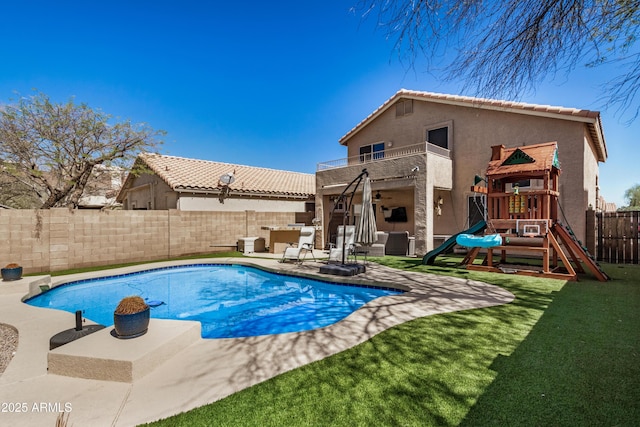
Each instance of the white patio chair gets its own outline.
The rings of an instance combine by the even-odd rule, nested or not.
[[[311,226],[305,226],[301,228],[299,240],[296,246],[287,247],[284,252],[281,262],[285,262],[287,260],[295,260],[299,263],[302,263],[303,259],[306,258],[307,252],[310,252],[315,262],[315,258],[313,251],[315,240],[315,227]],[[304,257],[300,257],[304,252]]]
[[[342,262],[343,260],[342,254],[343,248],[343,241],[345,242],[344,247],[346,252],[345,255],[345,260],[354,255],[355,243],[355,225],[347,225],[343,231],[343,226],[338,226],[336,242],[335,246],[330,248],[329,257],[329,262]]]

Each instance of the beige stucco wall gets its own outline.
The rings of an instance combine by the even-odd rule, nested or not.
[[[475,175],[484,176],[491,156],[491,146],[500,144],[511,147],[557,141],[562,171],[560,178],[560,202],[570,224],[580,239],[584,239],[585,229],[585,211],[589,204],[595,205],[598,164],[589,138],[586,134],[584,123],[543,116],[516,114],[510,112],[419,101],[414,100],[414,113],[396,118],[393,106],[382,113],[348,140],[347,154],[350,158],[358,156],[360,146],[385,141],[387,150],[425,142],[426,128],[449,124],[450,130],[452,168],[423,167],[416,178],[418,193],[425,192],[424,196],[416,195],[416,230],[416,252],[423,253],[430,248],[432,235],[450,235],[464,230],[468,225],[468,197],[473,195],[470,190]],[[322,188],[355,176],[363,165],[359,165],[317,172],[317,192],[321,192]],[[444,191],[434,184],[451,170],[452,192]],[[433,217],[433,200],[437,200],[438,195],[443,197],[442,215]],[[412,160],[397,160],[394,165],[402,163],[405,168],[416,161]],[[365,165],[372,170],[376,170],[375,163],[389,164],[387,159]],[[316,202],[317,210],[322,210],[319,196]],[[421,246],[420,241],[427,242]]]
[[[183,211],[236,211],[253,210],[263,212],[305,212],[305,200],[283,200],[260,198],[238,198],[232,197],[226,198],[222,204],[217,197],[210,195],[201,195],[185,193],[181,193],[178,200],[177,208]]]
[[[125,198],[124,207],[126,210],[141,209],[157,209],[161,210],[170,209],[176,209],[177,205],[177,194],[161,179],[157,175],[149,174],[142,174],[135,178],[132,188],[127,191]]]
[[[0,210],[0,262],[2,266],[15,261],[23,266],[25,273],[41,272],[130,262],[160,260],[192,254],[200,254],[233,249],[224,245],[235,245],[240,237],[263,237],[269,246],[269,231],[260,228],[264,226],[285,226],[295,221],[295,213],[242,211],[234,212],[187,212],[175,210],[118,211],[74,210],[61,208],[46,210]]]
[[[595,209],[597,205],[597,200],[599,196],[599,169],[594,152],[593,143],[589,135],[585,133],[584,138],[585,142],[583,146],[584,170],[584,185],[582,194],[583,198],[581,202],[588,207],[590,206]],[[585,212],[574,211],[566,214],[571,218],[576,218],[569,224],[576,230],[585,230],[587,222]],[[580,235],[583,242],[586,242],[586,236]],[[579,206],[579,201],[575,204]],[[570,203],[570,208],[572,207]]]

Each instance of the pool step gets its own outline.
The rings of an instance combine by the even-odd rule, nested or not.
[[[200,322],[157,319],[151,319],[147,333],[139,337],[131,339],[118,339],[111,335],[112,326],[49,351],[48,356],[48,373],[79,378],[123,382],[132,382],[141,378],[185,348],[201,339]]]

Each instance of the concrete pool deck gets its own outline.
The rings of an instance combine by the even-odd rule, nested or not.
[[[15,355],[0,379],[0,424],[27,426],[54,425],[59,412],[66,409],[69,414],[69,425],[114,426],[131,426],[160,419],[207,404],[282,373],[350,348],[393,326],[421,317],[439,313],[498,305],[511,302],[514,298],[511,293],[495,286],[463,279],[390,269],[373,263],[367,264],[367,272],[351,278],[322,275],[318,273],[321,263],[305,262],[301,265],[291,263],[281,264],[272,259],[246,258],[215,258],[159,263],[68,276],[48,277],[29,277],[13,282],[0,282],[0,323],[10,324],[19,331],[19,344]],[[368,282],[410,289],[403,294],[376,299],[334,325],[311,331],[245,338],[205,340],[197,337],[179,342],[178,347],[153,357],[163,335],[155,332],[178,327],[185,322],[152,320],[149,334],[133,340],[118,340],[109,334],[110,327],[81,346],[91,335],[74,342],[88,358],[102,359],[107,352],[117,353],[116,358],[130,351],[141,351],[153,361],[153,366],[145,364],[141,374],[129,380],[106,380],[86,379],[48,373],[48,367],[55,354],[72,352],[63,346],[49,352],[49,339],[58,332],[75,327],[74,314],[29,306],[21,301],[30,292],[39,292],[39,286],[50,281],[52,286],[73,280],[124,273],[173,265],[185,265],[198,263],[222,263],[255,265],[266,269],[321,278],[337,282]],[[133,346],[141,347],[143,337],[145,350],[132,350]],[[121,350],[113,351],[115,345],[123,346]]]

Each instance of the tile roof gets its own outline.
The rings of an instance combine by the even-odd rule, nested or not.
[[[430,92],[401,89],[342,137],[339,141],[344,146],[347,141],[371,121],[392,106],[400,99],[413,99],[421,101],[439,103],[484,109],[489,109],[521,114],[535,115],[567,120],[580,121],[586,124],[595,143],[599,161],[605,161],[607,157],[606,145],[599,111],[544,105],[519,102],[443,94]]]
[[[491,160],[487,168],[487,176],[505,175],[512,174],[532,174],[541,173],[545,171],[550,170],[554,167],[554,161],[557,150],[557,142],[546,143],[509,148],[504,148],[502,157],[497,160]],[[504,165],[505,161],[517,150],[520,150],[530,157],[534,159],[533,163],[510,164]]]
[[[141,153],[138,158],[149,166],[148,167],[168,184],[175,191],[186,191],[190,190],[218,192],[218,183],[221,176],[228,173],[234,173],[235,181],[229,186],[231,193],[239,193],[267,195],[282,197],[308,197],[315,194],[315,175],[303,173],[249,166],[147,153]]]

